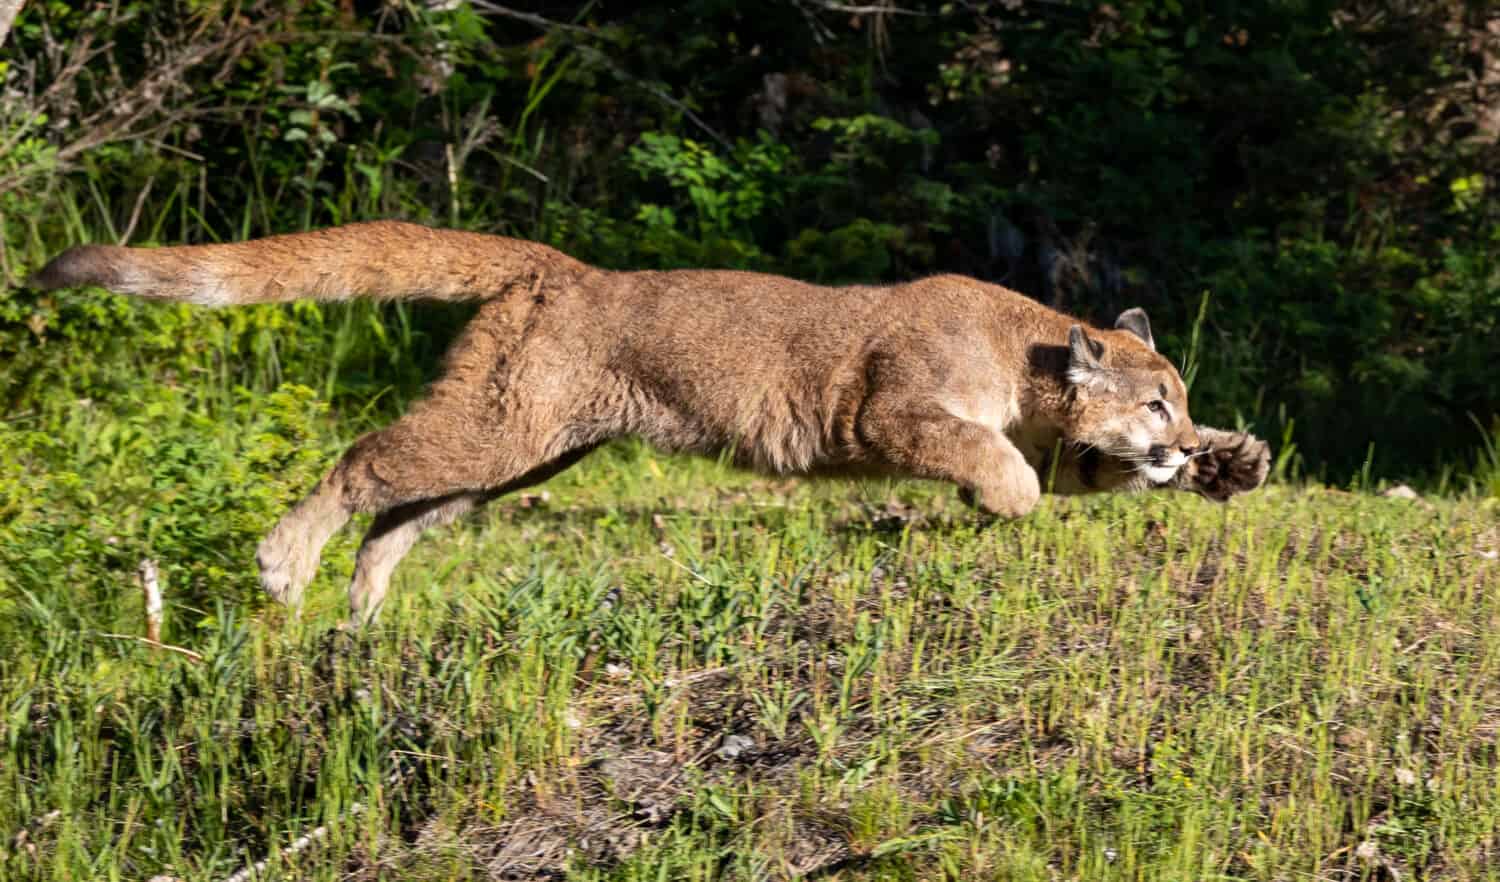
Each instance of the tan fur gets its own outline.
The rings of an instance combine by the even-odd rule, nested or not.
[[[48,288],[90,283],[151,298],[221,305],[364,296],[481,300],[479,312],[447,355],[446,370],[425,399],[392,426],[360,438],[332,471],[263,541],[257,556],[268,592],[294,603],[315,571],[324,542],[357,511],[378,514],[358,559],[350,601],[356,620],[376,612],[393,568],[421,532],[495,496],[544,480],[612,438],[634,434],[665,450],[709,454],[727,451],[743,466],[774,473],[900,475],[954,482],[983,511],[1006,518],[1028,513],[1049,477],[1063,493],[1169,484],[1216,495],[1179,464],[1200,450],[1181,378],[1152,347],[1144,314],[1133,309],[1111,330],[1094,330],[1007,289],[958,276],[939,276],[899,285],[827,288],[769,275],[730,271],[610,272],[591,267],[538,243],[379,221],[234,244],[147,249],[85,246],[66,252],[39,272],[36,283]],[[1244,436],[1219,435],[1220,446],[1233,447],[1218,488],[1239,492],[1264,479],[1262,448],[1239,449]]]

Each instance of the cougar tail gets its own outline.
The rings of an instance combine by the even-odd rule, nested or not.
[[[284,302],[300,299],[339,300],[361,297],[381,299],[418,298],[454,301],[491,298],[518,284],[534,284],[546,276],[576,276],[585,266],[546,245],[497,236],[437,229],[402,222],[377,221],[235,243],[149,248],[95,245],[73,247],[52,260],[31,279],[31,285],[45,290],[90,285],[147,298],[215,306]]]

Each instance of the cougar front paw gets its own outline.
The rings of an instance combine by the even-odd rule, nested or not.
[[[1189,487],[1205,497],[1217,501],[1225,501],[1233,496],[1256,489],[1265,482],[1270,466],[1270,449],[1268,443],[1247,432],[1227,432],[1199,427],[1198,432],[1204,446],[1190,461]]]
[[[977,487],[961,486],[959,492],[961,501],[989,516],[1007,520],[1021,517],[1029,513],[1036,505],[1040,497],[1040,483],[1036,474],[1031,468],[1027,467],[996,476],[992,483]]]

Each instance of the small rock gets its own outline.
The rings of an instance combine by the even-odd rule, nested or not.
[[[1355,855],[1362,860],[1367,861],[1373,861],[1379,858],[1379,847],[1376,841],[1372,840],[1365,840],[1355,849]]]
[[[1383,497],[1399,499],[1414,500],[1419,498],[1419,495],[1409,486],[1403,483],[1395,485],[1386,489],[1379,494]]]
[[[736,758],[746,750],[754,746],[754,740],[746,736],[730,734],[725,737],[716,752],[717,757],[726,760],[732,760]]]
[[[1395,772],[1395,776],[1397,783],[1403,786],[1413,786],[1417,781],[1417,775],[1412,770],[1404,768],[1398,768]]]

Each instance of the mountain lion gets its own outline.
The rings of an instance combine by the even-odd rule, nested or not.
[[[354,622],[368,621],[379,608],[393,569],[425,528],[445,523],[495,497],[548,479],[610,439],[633,434],[668,452],[728,453],[739,465],[776,474],[897,475],[954,482],[967,502],[994,516],[1014,519],[1033,509],[1045,482],[1056,492],[1076,493],[1169,486],[1220,499],[1260,486],[1268,472],[1269,448],[1257,438],[1193,425],[1183,382],[1170,362],[1155,351],[1147,316],[1137,308],[1122,313],[1111,330],[1092,329],[1008,289],[951,274],[895,285],[829,288],[760,273],[705,270],[615,272],[594,268],[539,243],[393,222],[373,222],[231,244],[149,248],[86,245],[57,256],[33,280],[42,288],[92,285],[149,298],[213,306],[359,297],[479,301],[478,312],[446,355],[446,369],[423,400],[390,427],[360,437],[329,474],[261,542],[257,555],[263,586],[277,600],[295,604],[315,572],[324,543],[357,511],[376,515],[358,555],[349,597]]]

